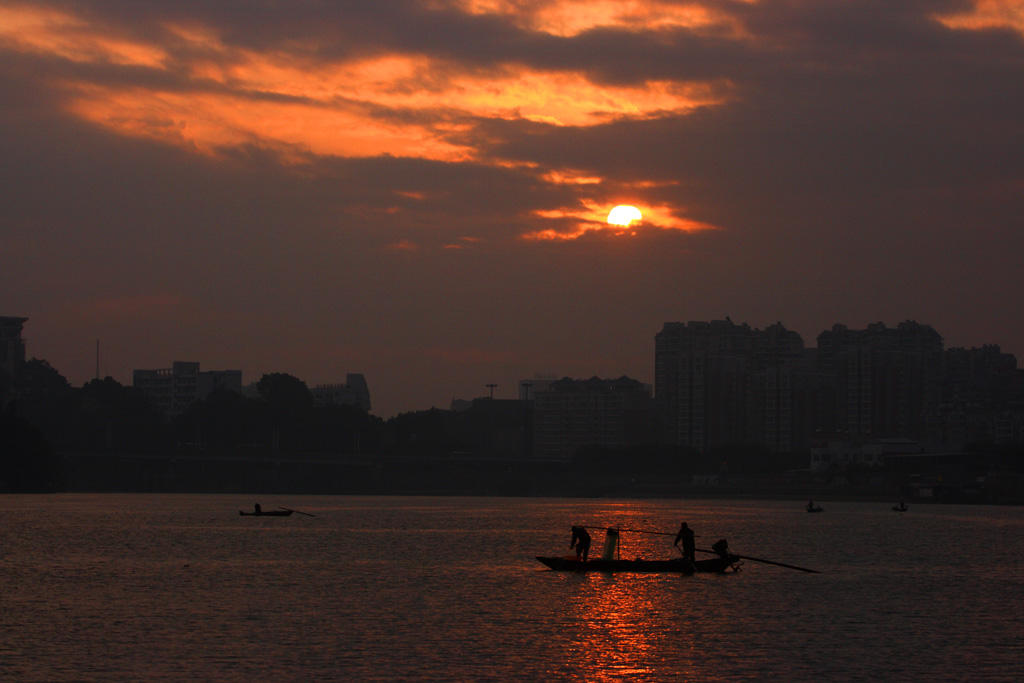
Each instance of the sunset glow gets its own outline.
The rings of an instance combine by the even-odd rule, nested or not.
[[[167,58],[167,52],[161,47],[127,39],[116,34],[106,34],[94,30],[87,21],[65,12],[32,5],[0,7],[0,41],[20,52],[55,56],[79,63],[108,63],[117,65],[162,68]]]
[[[386,78],[376,70],[380,62],[342,71],[332,83],[273,67],[245,71],[253,80],[234,80],[230,92],[176,93],[139,89],[79,88],[68,107],[85,119],[127,134],[148,136],[174,144],[187,144],[203,150],[247,142],[267,145],[290,144],[315,153],[354,156],[388,154],[444,160],[453,160],[475,156],[471,147],[452,143],[465,128],[463,120],[475,117],[506,119],[524,118],[554,125],[593,126],[617,117],[646,118],[717,103],[712,88],[651,83],[641,88],[596,87],[577,75],[550,75],[534,73],[511,73],[486,81],[473,77],[458,77],[427,89],[417,79],[420,70],[410,62],[391,62],[395,72]],[[214,82],[225,82],[226,75],[218,72]]]
[[[613,208],[608,215],[607,221],[610,225],[625,227],[635,223],[639,223],[642,218],[641,212],[636,207],[624,205],[620,205]]]
[[[522,235],[522,239],[529,241],[540,241],[563,242],[575,240],[590,234],[602,234],[612,236],[634,236],[641,220],[645,222],[645,229],[653,231],[690,232],[715,230],[716,226],[698,221],[681,218],[675,215],[671,206],[657,205],[645,207],[646,218],[633,206],[617,206],[605,215],[606,208],[587,202],[584,210],[555,209],[535,212],[538,217],[558,222],[564,227],[542,229]]]
[[[575,36],[590,30],[605,28],[618,28],[630,30],[653,30],[671,28],[701,29],[729,22],[727,16],[696,3],[653,3],[640,0],[566,0],[532,6],[506,0],[466,0],[464,4],[467,10],[475,14],[504,16],[524,27],[562,37]]]
[[[121,377],[182,358],[244,369],[247,380],[262,371],[290,371],[311,384],[339,382],[349,372],[364,372],[392,403],[383,412],[471,400],[492,380],[509,397],[520,378],[540,374],[635,378],[650,383],[649,338],[666,320],[744,318],[756,326],[780,320],[808,335],[839,322],[857,325],[919,317],[957,345],[1001,343],[1006,350],[1024,354],[1023,301],[997,307],[991,295],[1019,276],[1024,138],[1019,112],[1024,70],[1024,4],[1019,0],[900,3],[898,10],[871,0],[404,0],[400,3],[262,2],[116,2],[93,0],[4,0],[0,5],[0,164],[3,173],[0,290],[11,294],[2,315],[29,317],[30,355],[46,358],[78,382],[96,375],[87,351],[103,336]],[[426,368],[422,349],[478,349],[474,354],[438,355]],[[372,351],[393,348],[386,362]],[[608,319],[629,323],[609,332]]]
[[[10,49],[35,54],[47,54],[79,63],[125,65],[152,71],[153,77],[119,84],[108,81],[56,80],[66,110],[81,119],[125,136],[149,139],[213,157],[236,147],[263,148],[287,163],[306,164],[309,154],[362,159],[384,155],[453,163],[484,159],[480,146],[488,141],[474,132],[479,121],[528,121],[545,126],[590,128],[621,120],[641,120],[678,116],[728,102],[733,87],[725,80],[648,79],[631,83],[598,82],[583,71],[538,69],[515,63],[498,63],[487,69],[467,69],[454,62],[422,54],[393,53],[318,60],[300,50],[259,51],[231,44],[219,29],[199,22],[169,21],[162,25],[165,43],[145,42],[142,32],[132,38],[83,16],[27,5],[0,9],[0,38]],[[524,12],[520,5],[500,2],[467,2],[466,9],[476,15],[511,16],[525,27],[568,38],[599,27],[638,29],[697,28],[715,24],[714,12],[699,6],[650,5],[639,2],[570,2],[543,5]],[[597,198],[586,200],[587,211],[548,212],[576,219],[571,228],[541,228],[526,235],[530,239],[573,239],[594,230],[629,226],[631,221],[603,225]],[[554,168],[539,172],[539,178],[555,185],[597,186],[602,178],[585,170]],[[676,217],[677,209],[655,210],[661,228],[677,230],[701,229],[700,225]],[[162,86],[173,73],[188,74],[191,90]],[[494,155],[484,162],[507,167],[511,162]]]
[[[175,63],[162,46],[126,40],[71,14],[17,7],[0,11],[0,37],[15,49],[58,56],[80,63],[131,65],[150,68],[161,74],[180,69],[190,74],[199,89],[189,93],[135,85],[126,87],[66,83],[67,109],[89,121],[127,135],[147,137],[209,153],[227,145],[254,144],[271,148],[285,146],[318,154],[349,156],[397,155],[451,161],[477,157],[469,138],[461,134],[469,118],[524,119],[559,126],[595,126],[620,118],[653,118],[726,102],[728,86],[722,83],[651,80],[632,85],[597,84],[581,73],[540,71],[509,64],[478,73],[423,56],[395,54],[358,60],[312,63],[307,58],[280,52],[259,53],[227,46],[215,31],[201,27],[166,26],[168,32],[200,57]]]
[[[1024,3],[1017,0],[976,0],[973,11],[937,17],[939,21],[951,28],[978,30],[990,28],[1010,28],[1024,35]]]

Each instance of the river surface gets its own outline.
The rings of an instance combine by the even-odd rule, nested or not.
[[[492,498],[69,494],[0,497],[0,681],[740,681],[1013,681],[1024,669],[1024,510],[1018,507],[912,506],[907,514],[892,512],[890,504],[823,501],[825,513],[809,515],[793,502],[679,500],[659,501]],[[684,519],[698,533],[698,549],[726,536],[734,553],[819,570],[817,575],[746,560],[738,574],[691,576],[563,573],[546,570],[534,556],[568,554],[571,523],[673,532]],[[623,533],[622,558],[666,559],[673,555],[672,536]],[[265,511],[284,505],[307,513],[284,518],[239,516],[258,500]],[[592,555],[600,554],[603,538],[595,531]]]

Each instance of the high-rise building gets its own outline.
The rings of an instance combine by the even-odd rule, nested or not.
[[[787,452],[803,446],[806,416],[801,409],[803,394],[809,383],[809,370],[802,337],[796,332],[788,330],[779,322],[761,331],[755,331],[753,355],[749,431],[752,443],[762,445],[775,452]]]
[[[879,438],[923,438],[926,434],[926,413],[940,402],[943,349],[943,338],[930,326],[907,321],[891,329],[881,323],[870,324],[865,330],[851,330],[840,324],[818,335],[818,361],[820,369],[833,378],[835,389],[835,431],[848,439]]]
[[[960,445],[983,442],[1004,443],[1020,443],[1024,438],[1024,371],[1017,368],[1017,360],[1013,354],[1003,353],[998,345],[986,345],[980,348],[952,348],[944,351],[941,393],[941,400],[936,404],[930,404],[927,418],[928,442]]]
[[[780,323],[761,331],[744,324],[738,325],[727,319],[708,322],[667,322],[655,338],[655,396],[659,411],[663,442],[686,446],[702,451],[726,444],[759,444],[774,450],[789,450],[799,445],[802,432],[799,428],[796,390],[807,371],[803,343],[799,334],[785,329]]]

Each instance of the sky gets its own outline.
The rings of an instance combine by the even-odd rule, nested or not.
[[[666,322],[731,318],[760,329],[779,321],[813,348],[817,335],[838,322],[854,328],[912,320],[934,326],[949,347],[997,344],[1024,361],[1024,3],[1020,0],[697,0],[690,1],[376,0],[343,2],[288,0],[0,0],[0,315],[24,317],[28,356],[45,359],[77,386],[100,374],[130,385],[134,368],[168,368],[174,360],[199,361],[203,370],[241,369],[246,384],[272,372],[287,372],[314,386],[365,374],[376,414],[385,417],[475,397],[515,398],[518,380],[536,377],[630,377],[654,383],[654,337]],[[609,210],[622,203],[640,209],[641,223],[609,225]]]

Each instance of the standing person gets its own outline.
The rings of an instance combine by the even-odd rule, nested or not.
[[[682,522],[678,533],[673,544],[677,547],[682,543],[682,549],[683,558],[691,562],[695,561],[695,536],[692,530],[688,526],[686,522]]]
[[[572,534],[572,538],[570,544],[570,548],[575,547],[578,560],[582,559],[583,563],[587,561],[591,539],[589,534],[583,526],[571,526]]]

